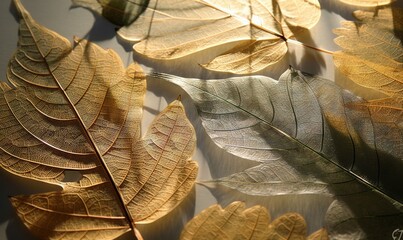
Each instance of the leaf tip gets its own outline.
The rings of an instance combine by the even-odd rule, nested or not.
[[[13,2],[20,16],[24,18],[25,17],[29,14],[28,13],[25,8],[22,4],[20,0],[13,0]]]

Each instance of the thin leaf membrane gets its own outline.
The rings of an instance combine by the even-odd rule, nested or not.
[[[189,159],[195,147],[195,133],[179,101],[172,102],[153,122],[147,135],[141,139],[140,126],[144,96],[146,89],[145,76],[140,66],[134,63],[125,70],[119,56],[113,50],[105,50],[85,40],[75,39],[73,46],[63,37],[35,22],[18,0],[14,1],[21,17],[18,49],[10,61],[7,76],[11,86],[2,82],[0,90],[0,166],[13,174],[61,186],[63,191],[12,197],[11,201],[21,219],[33,234],[48,239],[113,239],[129,231],[141,238],[133,224],[139,222],[151,222],[167,214],[185,198],[193,186],[197,173],[197,164]],[[66,182],[66,172],[77,172],[82,177],[74,182]]]

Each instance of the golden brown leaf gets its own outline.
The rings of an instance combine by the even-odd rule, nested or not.
[[[296,213],[287,213],[274,220],[269,227],[269,232],[268,239],[294,240],[305,239],[306,235],[306,223],[302,216]]]
[[[185,227],[181,234],[180,239],[236,239],[265,239],[267,236],[270,219],[267,211],[264,207],[258,206],[252,207],[254,208],[245,209],[245,204],[241,202],[234,202],[223,209],[218,204],[211,206],[192,219]]]
[[[251,239],[256,240],[260,239],[264,240],[269,239],[287,239],[291,240],[298,239],[306,239],[306,223],[302,216],[296,213],[288,213],[281,216],[270,223],[270,217],[267,209],[261,206],[257,205],[251,208],[245,209],[245,204],[241,202],[233,202],[224,209],[217,204],[211,206],[203,211],[189,222],[187,224],[181,234],[180,239],[184,240],[189,239],[197,240],[204,239]],[[318,236],[327,236],[326,230],[322,229],[310,236],[310,239],[327,239],[325,238],[318,238]]]
[[[0,166],[13,174],[61,186],[63,191],[14,197],[10,199],[19,216],[34,234],[47,239],[112,239],[130,230],[135,234],[134,223],[153,221],[169,212],[184,199],[193,186],[197,172],[197,164],[189,159],[195,146],[195,133],[184,112],[182,104],[175,100],[155,119],[145,137],[140,140],[140,127],[143,100],[146,88],[145,76],[138,64],[132,64],[125,70],[120,59],[115,52],[103,49],[84,40],[76,39],[74,47],[64,38],[36,23],[18,0],[16,5],[21,17],[18,49],[10,61],[7,75],[12,87],[2,82],[0,92]],[[83,176],[76,182],[65,182],[66,173],[74,171]]]
[[[356,11],[355,16],[362,21],[358,24],[351,22],[342,22],[342,28],[335,29],[335,33],[340,36],[334,40],[343,50],[335,53],[334,56],[335,65],[342,73],[358,84],[368,88],[372,88],[392,96],[400,97],[403,96],[403,49],[401,39],[403,32],[403,9],[393,9],[394,13],[392,16],[392,9],[388,8],[379,10],[377,14],[370,12]]]
[[[320,17],[320,6],[317,0],[306,1],[302,0],[291,1],[279,0],[274,1],[268,0],[243,0],[239,1],[225,0],[204,0],[200,1],[186,0],[150,0],[148,7],[133,23],[120,29],[118,33],[126,40],[138,42],[134,46],[134,50],[149,57],[159,59],[174,59],[182,57],[214,47],[232,43],[237,43],[235,48],[218,56],[209,63],[202,65],[208,69],[216,71],[239,73],[239,74],[256,72],[279,61],[287,52],[286,40],[291,37],[297,31],[310,28],[316,24]]]
[[[320,229],[308,236],[307,240],[327,240],[329,239],[328,234],[326,229],[322,228],[323,229]]]

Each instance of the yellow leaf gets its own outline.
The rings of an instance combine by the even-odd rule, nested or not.
[[[329,239],[328,234],[326,230],[327,229],[321,228],[323,229],[320,229],[310,235],[307,239],[308,240],[327,240]]]
[[[288,213],[279,217],[270,223],[270,217],[267,209],[261,206],[257,205],[251,208],[245,209],[245,204],[241,202],[233,202],[223,210],[218,204],[210,206],[188,222],[181,234],[180,239],[185,240],[190,239],[194,240],[209,239],[229,239],[246,240],[287,239],[291,240],[298,239],[306,239],[306,223],[302,216],[296,213]],[[309,237],[317,237],[311,239],[328,239],[326,238],[319,238],[316,236],[327,236],[326,229],[321,229]]]
[[[379,10],[377,14],[370,12],[356,11],[355,16],[362,21],[358,24],[351,22],[342,22],[342,28],[335,29],[335,33],[340,36],[334,40],[343,50],[335,53],[334,56],[335,65],[342,73],[358,84],[362,86],[380,91],[389,95],[399,97],[403,96],[403,49],[400,37],[403,31],[402,19],[403,13],[402,9],[394,8],[392,16],[392,9],[388,8]]]
[[[240,74],[250,72],[256,72],[271,64],[272,63],[280,61],[282,57],[286,54],[287,50],[286,42],[280,39],[275,40],[259,41],[249,41],[236,47],[225,53],[217,57],[209,63],[202,66],[208,69],[216,71],[226,71]]]
[[[294,240],[305,239],[306,235],[306,223],[302,216],[296,213],[287,213],[274,220],[269,227],[269,232],[268,239],[290,240]]]
[[[113,50],[105,50],[85,40],[75,39],[74,47],[64,38],[36,23],[18,0],[14,0],[21,17],[18,49],[10,61],[7,75],[12,87],[2,82],[0,92],[0,166],[13,174],[61,186],[63,191],[14,197],[10,199],[24,223],[34,234],[46,239],[113,239],[128,231],[142,238],[133,226],[139,222],[149,223],[168,213],[185,198],[193,186],[197,172],[197,164],[189,159],[195,147],[195,133],[185,114],[182,104],[178,100],[171,103],[152,123],[147,134],[141,139],[140,128],[143,103],[146,86],[145,76],[138,64],[132,64],[125,70],[118,55]],[[72,170],[82,177],[76,182],[66,182],[65,178]]]
[[[180,239],[198,239],[196,240],[205,239],[266,239],[268,231],[268,225],[271,220],[265,207],[257,206],[251,208],[245,209],[245,204],[241,202],[234,202],[223,209],[217,204],[210,207],[204,210],[187,224],[182,232]]]

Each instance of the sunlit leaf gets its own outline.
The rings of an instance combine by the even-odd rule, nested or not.
[[[335,29],[334,31],[338,36],[335,41],[343,50],[335,53],[334,56],[335,65],[342,73],[359,85],[377,90],[392,96],[399,97],[403,97],[403,47],[402,43],[403,29],[403,10],[399,8],[387,8],[379,10],[376,14],[372,12],[356,11],[354,14],[359,21],[357,23],[348,21],[342,22],[342,28]]]
[[[317,0],[302,1],[304,0],[291,1],[279,0],[274,1],[264,0],[219,1],[211,0],[194,1],[190,0],[151,0],[146,10],[131,24],[120,29],[117,33],[126,40],[138,42],[134,46],[134,50],[149,57],[159,59],[174,59],[189,55],[210,48],[231,43],[236,43],[235,47],[227,52],[221,53],[210,62],[202,65],[206,68],[215,71],[230,72],[242,74],[256,72],[279,61],[287,52],[286,40],[293,36],[295,32],[313,27],[318,21],[320,17],[320,6]]]
[[[217,204],[210,207],[204,210],[187,224],[182,232],[180,239],[192,239],[197,240],[206,239],[249,239],[258,240],[263,239],[306,239],[306,223],[303,217],[296,213],[288,213],[276,218],[272,223],[269,214],[266,208],[258,205],[250,208],[245,209],[244,203],[240,202],[233,202],[224,209]],[[324,237],[327,232],[323,228],[320,233]],[[323,240],[328,238],[322,237]],[[311,238],[314,239],[321,239],[319,238]],[[319,235],[317,232],[315,235]]]
[[[18,0],[14,1],[21,17],[18,49],[10,61],[7,76],[12,86],[2,83],[0,92],[0,166],[13,174],[61,186],[62,191],[14,197],[10,199],[24,223],[34,234],[46,239],[113,239],[130,230],[135,232],[134,223],[149,223],[165,215],[184,199],[192,188],[197,174],[197,164],[190,159],[195,146],[195,134],[180,102],[175,101],[156,117],[145,136],[141,139],[140,128],[143,101],[146,85],[145,76],[138,64],[132,64],[125,70],[118,55],[110,50],[105,50],[85,40],[76,39],[73,47],[66,39],[36,23]],[[66,175],[73,171],[82,176],[75,182],[65,182]]]

